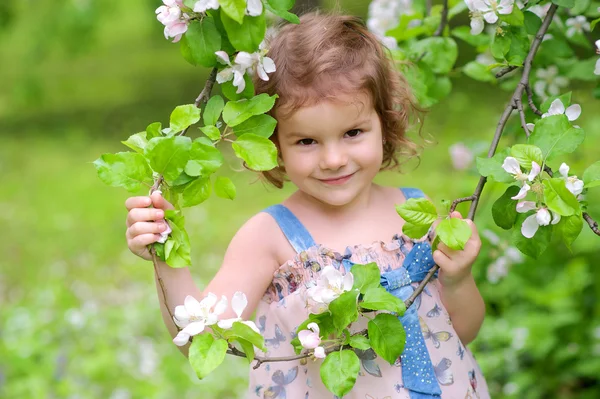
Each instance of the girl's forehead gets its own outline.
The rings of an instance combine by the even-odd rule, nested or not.
[[[370,94],[360,92],[352,95],[348,94],[341,94],[334,97],[321,99],[315,99],[307,104],[294,109],[286,108],[285,105],[280,109],[276,109],[275,115],[279,123],[299,123],[306,122],[313,119],[318,119],[332,117],[337,117],[350,118],[355,117],[359,118],[369,113],[373,108]]]

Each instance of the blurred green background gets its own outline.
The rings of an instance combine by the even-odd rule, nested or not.
[[[0,229],[0,398],[237,398],[247,385],[247,366],[242,359],[231,358],[205,381],[198,381],[185,359],[171,342],[159,314],[151,264],[134,257],[127,249],[125,238],[126,191],[105,186],[97,177],[91,162],[103,153],[127,150],[118,142],[155,121],[166,123],[173,106],[192,102],[202,88],[207,71],[189,66],[180,55],[178,46],[165,41],[153,11],[161,4],[155,0],[3,0],[0,5]],[[586,225],[571,254],[563,245],[554,245],[539,259],[508,260],[509,235],[492,224],[490,207],[503,188],[488,183],[476,219],[485,244],[474,270],[489,311],[479,338],[470,346],[480,363],[494,398],[600,398],[600,241]],[[388,185],[420,187],[436,201],[471,195],[478,179],[473,169],[454,170],[448,148],[459,141],[483,152],[510,94],[495,87],[456,77],[453,94],[428,113],[424,130],[437,141],[425,150],[419,167],[407,174],[384,172],[379,180]],[[232,177],[238,187],[238,198],[233,203],[216,197],[185,213],[193,247],[193,272],[199,285],[205,285],[218,268],[231,236],[250,216],[290,194],[292,186],[280,191],[264,185],[250,172],[232,172],[241,168],[239,162],[231,156],[223,173]],[[600,142],[600,101],[591,98],[591,86],[572,86],[574,100],[584,108],[578,123],[588,133],[584,145],[565,160],[577,175],[598,158]],[[344,1],[341,9],[365,17],[368,2]],[[591,215],[600,221],[599,189],[588,194]],[[502,144],[522,141],[514,120]]]

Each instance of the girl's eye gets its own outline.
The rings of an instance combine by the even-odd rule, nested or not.
[[[306,138],[308,139],[302,139],[297,142],[297,144],[302,145],[300,146],[305,146],[313,144],[314,140],[312,139]]]
[[[349,131],[346,134],[351,137],[355,137],[361,134],[362,132],[362,130],[358,129],[353,129]]]

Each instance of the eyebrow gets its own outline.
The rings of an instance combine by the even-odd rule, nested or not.
[[[351,124],[352,127],[345,129],[345,131],[348,131],[354,129],[354,126],[359,126],[364,125],[370,122],[370,118],[365,118]],[[297,137],[303,137],[310,136],[310,134],[303,133],[299,132],[291,132],[285,136],[292,138]]]

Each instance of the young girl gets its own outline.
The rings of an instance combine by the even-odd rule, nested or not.
[[[424,195],[419,189],[386,187],[375,184],[373,180],[380,170],[398,165],[397,152],[414,152],[415,145],[404,136],[413,108],[409,88],[405,79],[397,73],[379,41],[356,17],[308,14],[301,18],[301,25],[286,25],[271,42],[268,56],[274,60],[277,68],[268,81],[255,80],[256,92],[279,96],[272,114],[279,122],[272,138],[279,150],[280,167],[263,175],[275,186],[282,187],[284,179],[289,179],[298,189],[281,204],[270,207],[250,219],[235,235],[228,248],[219,271],[204,291],[231,298],[234,292],[243,290],[249,301],[242,318],[248,319],[256,311],[256,323],[265,337],[268,357],[294,356],[291,341],[299,324],[308,317],[306,290],[316,282],[325,267],[331,265],[345,274],[353,264],[377,263],[382,273],[382,284],[393,294],[405,300],[436,262],[440,267],[439,276],[431,281],[402,319],[407,335],[407,344],[403,354],[393,366],[377,357],[372,350],[358,352],[361,363],[360,374],[348,398],[441,398],[446,399],[489,398],[486,383],[475,360],[466,345],[476,337],[484,316],[484,304],[471,273],[471,266],[479,252],[480,240],[472,221],[473,235],[463,251],[454,251],[442,244],[431,254],[432,233],[420,240],[412,240],[401,233],[404,220],[395,212],[395,205]],[[248,398],[333,398],[322,382],[319,371],[322,360],[266,363],[251,371]],[[172,207],[157,192],[148,197],[128,198],[127,237],[129,250],[145,259],[151,259],[146,246],[156,241],[164,228],[164,210]],[[160,272],[168,294],[167,303],[172,309],[190,295],[200,300],[205,295],[193,284],[189,269],[174,269],[161,262]],[[173,337],[178,332],[161,299],[163,318]],[[367,319],[362,317],[352,327],[352,332],[365,328]],[[224,313],[221,318],[236,317]]]

